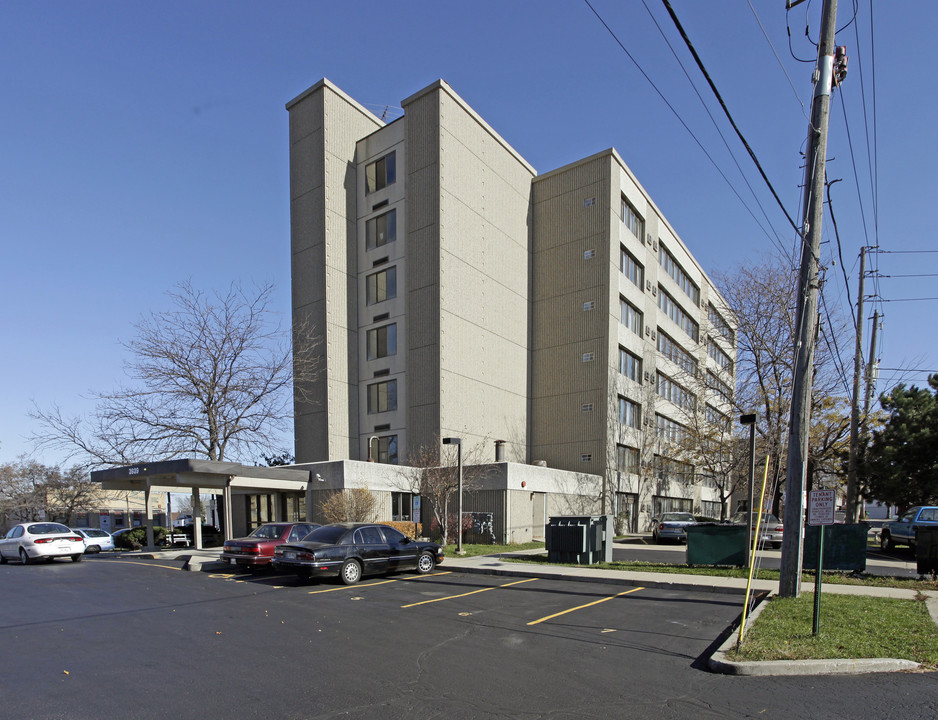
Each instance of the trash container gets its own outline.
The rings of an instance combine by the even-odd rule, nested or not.
[[[611,515],[599,516],[552,516],[545,528],[545,536],[549,562],[575,564],[591,564],[602,561],[610,562],[612,558],[613,520]]]
[[[938,527],[919,527],[916,532],[916,548],[917,572],[921,575],[934,575],[938,574]]]
[[[746,553],[747,527],[739,525],[706,523],[702,523],[686,527],[687,548],[686,553],[687,565],[718,566],[745,566]]]

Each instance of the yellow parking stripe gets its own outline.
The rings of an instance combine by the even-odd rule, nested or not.
[[[452,571],[445,571],[447,572],[433,573],[429,574],[413,576],[398,578],[403,581],[416,580],[420,580],[425,578],[441,576],[452,574]]]
[[[134,564],[149,567],[157,567],[175,570],[183,570],[180,567],[168,566],[152,563],[146,563],[127,560],[96,560],[95,562],[130,564]]]
[[[408,608],[426,604],[433,603],[445,600],[455,599],[491,590],[533,581],[539,578],[531,578],[529,579],[521,580],[499,586],[495,586],[484,588],[461,594],[428,600],[401,606],[403,608]]]
[[[315,594],[346,590],[365,588],[380,585],[397,582],[397,580],[393,579],[389,580],[374,582],[362,585],[353,585],[331,588],[313,591],[309,591],[308,594]]]
[[[619,597],[644,589],[643,587],[637,587],[627,591],[582,605],[577,607],[572,608],[527,623],[528,626],[535,625],[548,620],[585,608],[602,603],[615,598]]]

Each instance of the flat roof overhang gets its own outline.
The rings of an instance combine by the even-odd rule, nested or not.
[[[227,487],[246,491],[255,490],[259,492],[281,491],[304,492],[310,480],[310,470],[283,466],[269,467],[244,465],[232,462],[191,459],[179,459],[130,465],[91,472],[91,481],[101,483],[102,488],[107,490],[181,492],[197,488],[207,493],[221,492]]]

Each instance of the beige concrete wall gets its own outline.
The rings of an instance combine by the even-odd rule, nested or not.
[[[308,324],[313,334],[321,340],[322,373],[306,395],[295,393],[295,456],[302,461],[349,457],[353,440],[357,438],[358,401],[357,370],[357,294],[353,292],[356,269],[356,204],[354,159],[357,140],[382,126],[382,122],[324,79],[288,104],[290,131],[290,178],[293,312],[295,321]]]

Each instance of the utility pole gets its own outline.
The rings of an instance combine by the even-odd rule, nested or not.
[[[803,209],[802,251],[799,281],[798,310],[793,387],[789,432],[784,522],[785,529],[780,572],[779,593],[780,597],[798,597],[801,581],[804,490],[808,454],[815,341],[817,325],[819,282],[819,258],[822,224],[830,98],[833,81],[837,0],[824,0],[810,125],[808,129]]]
[[[879,311],[874,311],[869,354],[869,358],[866,369],[866,384],[864,406],[860,431],[861,447],[865,448],[869,445],[868,433],[869,427],[868,423],[875,380],[874,379],[875,357],[879,320]],[[861,514],[863,505],[863,499],[858,486],[857,497],[857,511],[858,519]]]
[[[860,444],[859,439],[860,409],[860,397],[861,377],[863,373],[862,350],[862,339],[864,316],[864,289],[866,248],[862,247],[860,251],[860,264],[856,322],[856,335],[851,412],[846,505],[846,523],[857,523],[859,519],[858,486],[858,460]]]

